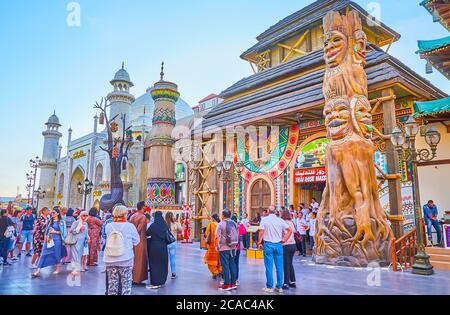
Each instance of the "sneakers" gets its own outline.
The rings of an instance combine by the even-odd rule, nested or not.
[[[233,290],[233,286],[231,285],[227,285],[223,284],[219,286],[219,290],[225,291],[229,291]]]
[[[239,286],[240,285],[240,281],[238,280],[236,280],[236,285]]]
[[[177,277],[178,276],[174,273],[172,273],[171,278],[172,279],[176,279]]]
[[[17,258],[20,258],[21,256],[21,252],[19,252],[17,256]]]
[[[283,288],[275,288],[275,292],[279,293],[283,293]]]
[[[27,257],[32,257],[32,254],[31,253],[27,253],[26,256]]]
[[[236,284],[232,285],[231,286],[232,290],[234,290],[238,288],[237,282]]]
[[[265,287],[261,290],[267,293],[273,293],[274,291],[274,289],[273,288],[269,288]]]
[[[220,280],[220,285],[224,285],[224,280],[222,280],[224,279]]]
[[[148,289],[158,289],[162,287],[162,286],[147,285],[146,286],[145,288]]]
[[[291,288],[296,288],[296,283],[290,283],[289,286]]]
[[[282,289],[286,290],[290,290],[288,289],[290,288],[288,284],[284,284],[282,288]]]

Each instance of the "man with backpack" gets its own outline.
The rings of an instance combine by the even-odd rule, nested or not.
[[[224,284],[218,287],[221,290],[228,291],[237,289],[236,281],[237,273],[237,269],[235,260],[236,250],[239,239],[238,227],[236,223],[231,220],[231,212],[225,209],[222,213],[222,221],[217,225],[216,234],[221,267],[222,265],[222,272],[224,279]]]

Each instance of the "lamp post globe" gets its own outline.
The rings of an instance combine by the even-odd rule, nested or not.
[[[427,131],[425,135],[425,140],[427,144],[431,147],[436,146],[438,145],[441,139],[441,135],[438,131],[434,126],[430,126]]]

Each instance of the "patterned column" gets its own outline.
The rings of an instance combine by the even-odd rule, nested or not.
[[[173,83],[164,81],[162,72],[160,81],[156,83],[150,92],[152,97],[155,102],[155,107],[153,115],[152,128],[150,135],[149,154],[149,162],[147,176],[148,180],[147,191],[148,198],[147,203],[152,209],[169,209],[175,207],[175,164],[172,158],[172,149],[175,141],[171,134],[176,122],[175,115],[175,105],[178,100],[180,95],[177,90],[177,85]]]

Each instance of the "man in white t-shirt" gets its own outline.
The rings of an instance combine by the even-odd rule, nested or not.
[[[264,248],[264,261],[266,272],[266,287],[262,290],[269,293],[274,291],[273,287],[274,283],[273,274],[273,265],[275,262],[277,281],[275,290],[279,293],[283,292],[282,288],[284,279],[283,268],[283,244],[289,239],[293,232],[287,223],[283,220],[275,215],[276,211],[274,206],[269,206],[269,215],[261,220],[259,237],[258,242],[258,246],[260,249]],[[262,241],[264,241],[264,246],[262,245]]]
[[[312,201],[310,206],[311,206],[313,212],[317,212],[319,208],[320,205],[319,204],[316,199],[317,198],[312,198]]]
[[[306,256],[306,240],[307,234],[306,230],[307,230],[309,226],[308,223],[304,217],[302,212],[300,212],[296,221],[296,228],[300,235],[301,235],[301,239],[300,241],[297,245],[297,247],[301,255],[304,257]]]

